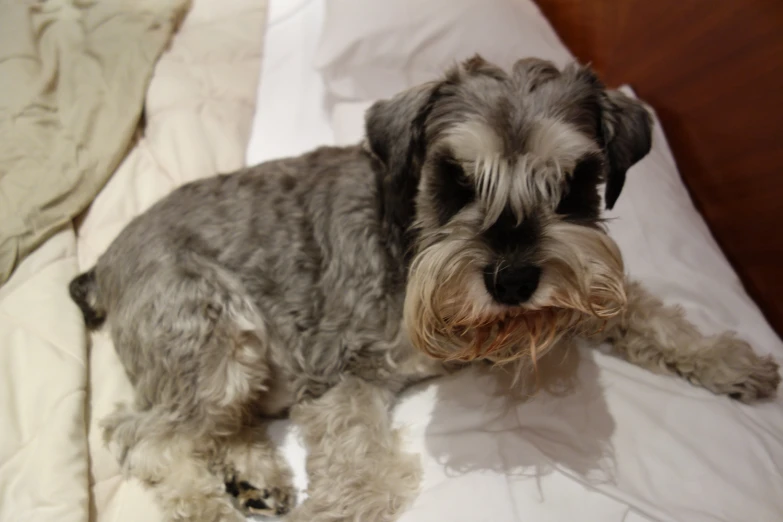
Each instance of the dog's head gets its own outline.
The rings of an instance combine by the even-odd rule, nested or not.
[[[605,182],[605,204],[611,209],[620,194],[627,170],[651,150],[651,117],[641,104],[616,91],[607,90],[590,69],[575,65],[560,70],[549,62],[536,59],[519,60],[508,73],[477,56],[450,70],[443,79],[415,88],[372,106],[366,116],[367,145],[385,168],[384,209],[410,235],[411,259],[406,292],[404,320],[414,345],[438,358],[468,360],[484,357],[498,362],[542,354],[562,333],[578,326],[584,317],[608,318],[620,312],[625,304],[623,264],[617,247],[602,228],[599,186]]]

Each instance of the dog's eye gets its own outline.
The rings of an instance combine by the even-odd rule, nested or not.
[[[602,158],[598,155],[588,155],[580,160],[577,164],[566,187],[564,187],[563,194],[555,212],[572,221],[585,221],[590,222],[598,219],[600,212],[600,197],[598,191],[598,185],[600,181],[603,167]]]
[[[475,188],[472,181],[468,178],[463,168],[454,158],[444,155],[435,159],[432,181],[432,187],[435,198],[434,204],[437,210],[440,225],[444,225],[463,208],[475,199]]]

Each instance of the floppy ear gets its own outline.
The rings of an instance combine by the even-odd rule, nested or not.
[[[631,98],[616,90],[607,90],[602,100],[602,113],[601,128],[608,160],[608,171],[605,189],[606,208],[612,209],[622,190],[628,169],[648,154],[651,148],[652,134],[652,118],[641,102]]]
[[[386,171],[383,177],[383,198],[385,219],[390,220],[404,231],[408,229],[414,218],[415,207],[414,202],[420,177],[420,172],[426,151],[424,136],[424,124],[432,103],[437,83],[431,83],[405,91],[390,99],[377,102],[369,108],[365,116],[365,126],[367,142],[370,150],[378,159]]]

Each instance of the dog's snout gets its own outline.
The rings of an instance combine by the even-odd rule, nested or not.
[[[541,274],[540,267],[533,265],[497,270],[492,264],[484,268],[484,281],[490,295],[499,303],[511,306],[518,305],[529,300],[539,285]]]

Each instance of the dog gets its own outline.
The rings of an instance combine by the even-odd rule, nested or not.
[[[602,211],[616,204],[628,169],[651,151],[652,117],[641,103],[603,85],[592,69],[575,63],[561,69],[547,61],[527,57],[506,71],[477,56],[453,66],[441,78],[374,104],[365,115],[366,140],[356,146],[326,148],[184,185],[132,220],[90,270],[71,281],[70,292],[91,329],[106,325],[135,392],[134,404],[120,407],[103,422],[105,438],[125,473],[152,488],[168,521],[242,521],[246,515],[284,515],[291,521],[392,521],[415,495],[420,476],[417,458],[404,452],[388,415],[396,395],[408,386],[480,362],[511,366],[522,376],[534,375],[537,360],[579,338],[610,343],[617,354],[642,367],[680,376],[715,393],[748,402],[773,395],[780,381],[777,364],[729,333],[705,337],[675,308],[667,306],[626,275],[619,249],[603,228]],[[287,415],[299,426],[307,450],[308,498],[297,506],[290,471],[265,434],[266,422]]]

